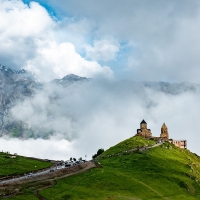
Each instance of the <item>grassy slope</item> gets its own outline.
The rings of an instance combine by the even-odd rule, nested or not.
[[[123,141],[112,147],[111,147],[101,155],[104,156],[113,154],[120,153],[124,151],[129,150],[140,147],[149,146],[153,145],[154,143],[155,145],[155,141],[153,140],[148,140],[141,137],[135,136],[137,137],[132,137]]]
[[[33,159],[20,156],[18,156],[14,159],[8,157],[11,155],[4,153],[0,153],[0,177],[6,176],[9,175],[15,175],[22,174],[28,172],[37,170],[48,167],[52,165],[50,162],[45,162]]]
[[[166,144],[153,148],[141,153],[139,152],[132,152],[124,155],[114,156],[107,158],[102,158],[98,161],[102,164],[103,168],[99,169],[93,169],[87,172],[67,178],[59,180],[55,186],[51,188],[44,189],[39,193],[49,200],[74,199],[111,199],[115,200],[122,199],[136,199],[157,200],[155,199],[191,200],[200,199],[200,185],[198,181],[200,180],[200,158],[196,156],[187,150],[183,150],[178,148],[173,145],[166,143]],[[139,146],[141,142],[145,145],[149,142],[141,138],[131,138],[123,142],[120,143],[114,147],[110,148],[104,155],[105,156],[111,153],[117,153],[122,150],[126,150],[125,143],[129,144],[127,150]]]
[[[13,197],[7,198],[10,200],[38,200],[38,198],[33,194],[28,194],[24,195],[20,195]]]

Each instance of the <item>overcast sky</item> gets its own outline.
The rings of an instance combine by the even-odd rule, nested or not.
[[[20,120],[32,120],[32,124],[38,125],[43,119],[43,124],[60,128],[64,126],[69,131],[74,131],[74,125],[70,120],[75,118],[76,140],[70,141],[58,137],[47,141],[41,139],[21,141],[17,139],[11,140],[0,138],[2,149],[11,148],[10,151],[38,157],[59,158],[63,159],[67,156],[83,156],[87,154],[91,156],[99,148],[108,148],[124,139],[133,136],[143,118],[147,120],[148,126],[157,137],[160,133],[160,128],[163,122],[167,124],[170,132],[170,136],[176,139],[188,139],[188,148],[199,154],[200,148],[197,140],[199,136],[196,127],[192,124],[199,124],[199,101],[200,95],[195,93],[186,93],[174,96],[153,91],[145,90],[144,94],[139,94],[140,87],[130,92],[122,85],[113,89],[108,81],[113,80],[129,79],[139,81],[148,81],[189,82],[200,83],[200,0],[90,0],[41,0],[35,1],[23,0],[0,0],[0,64],[15,69],[23,68],[34,72],[40,81],[49,81],[55,78],[60,78],[71,73],[81,76],[89,77],[95,80],[104,80],[91,88],[85,88],[72,95],[68,92],[61,92],[64,96],[59,108],[55,107],[51,109],[55,116],[54,123],[51,123],[44,113],[36,116],[33,104],[41,106],[44,111],[49,104],[49,98],[44,94],[40,94],[31,100],[15,107],[13,111]],[[153,107],[148,107],[148,102],[152,102]],[[59,116],[62,110],[64,118]],[[104,85],[106,79],[109,83]],[[68,117],[67,123],[64,117]],[[62,120],[66,122],[61,124]]]
[[[199,77],[200,71],[200,4],[199,0],[195,0],[191,1],[187,0],[128,0],[124,1],[120,0],[103,0],[99,1],[95,0],[78,0],[74,1],[68,0],[41,0],[35,1],[23,0],[0,0],[0,63],[13,68],[24,68],[35,72],[41,80],[47,81],[56,78],[65,76],[66,74],[73,73],[81,76],[94,77],[100,77],[122,79],[126,78],[136,80],[166,81],[175,82],[187,81],[200,83]]]

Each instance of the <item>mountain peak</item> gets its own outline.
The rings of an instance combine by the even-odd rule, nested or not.
[[[51,82],[55,84],[58,84],[64,86],[71,84],[69,83],[83,82],[88,80],[89,79],[85,77],[81,77],[73,74],[69,74],[65,76],[61,79],[55,79],[52,81]]]
[[[74,74],[69,74],[67,75],[60,80],[63,80],[74,81],[87,80],[87,78],[78,76]]]
[[[7,67],[0,64],[0,71],[7,73],[13,73],[14,75],[14,73],[18,74],[22,74],[27,73],[27,71],[23,69],[17,70],[12,70],[12,69]]]

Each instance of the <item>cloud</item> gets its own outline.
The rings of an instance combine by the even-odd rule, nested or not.
[[[82,76],[92,77],[101,76],[109,78],[114,76],[112,70],[107,66],[102,67],[97,61],[89,61],[82,57],[76,50],[74,46],[71,42],[60,40],[57,38],[59,34],[59,29],[61,32],[61,22],[52,18],[44,7],[35,2],[31,2],[28,6],[21,1],[17,0],[5,1],[1,0],[0,3],[0,44],[1,42],[0,51],[0,60],[1,64],[17,69],[22,68],[33,71],[41,81],[49,81],[55,78],[60,78],[70,73],[73,73]],[[71,24],[71,30],[73,29]]]
[[[0,0],[0,63],[17,69],[22,67],[33,71],[40,79],[45,81],[64,76],[68,73],[74,73],[81,76],[94,77],[103,77],[112,78],[114,73],[107,65],[101,66],[97,61],[109,62],[115,60],[119,62],[118,77],[128,76],[135,80],[154,80],[186,81],[199,82],[199,66],[200,62],[198,53],[200,49],[199,39],[200,4],[198,0],[190,2],[185,0],[181,1],[164,0],[144,1],[135,0],[119,1],[121,0],[97,1],[87,0],[83,1],[53,0],[48,1],[57,11],[58,18],[50,16],[46,9],[38,3],[33,2],[28,5],[16,0]],[[90,156],[95,153],[98,148],[107,148],[135,134],[140,122],[143,118],[148,122],[148,127],[152,129],[153,135],[159,136],[161,124],[166,122],[171,137],[177,139],[187,139],[189,148],[196,153],[200,152],[197,140],[198,136],[194,125],[199,124],[199,93],[184,92],[178,95],[172,95],[145,88],[141,84],[134,82],[109,82],[104,80],[100,82],[94,81],[81,85],[72,86],[66,89],[54,87],[48,87],[31,99],[19,103],[11,110],[14,117],[19,120],[26,121],[35,129],[40,128],[37,134],[43,134],[42,130],[53,131],[55,138],[45,141],[40,139],[23,141],[24,147],[19,140],[0,140],[3,145],[7,144],[15,151],[24,153],[24,148],[32,144],[34,151],[26,154],[42,157],[63,157],[67,151],[66,156],[70,155],[72,150],[77,156],[81,151]],[[48,96],[56,97],[57,94],[60,98],[54,104]],[[41,155],[38,147],[44,147]],[[123,44],[127,44],[128,48],[122,48]],[[60,150],[60,145],[67,147]],[[54,145],[51,152],[50,145]],[[87,58],[83,57],[85,52]]]
[[[36,140],[32,139],[26,140],[12,139],[4,138],[0,138],[1,149],[5,152],[9,151],[12,154],[16,153],[20,155],[45,159],[63,160],[67,160],[71,157],[80,158],[80,157],[85,158],[85,154],[82,152],[76,150],[76,146],[77,146],[76,142],[70,142],[64,139],[60,140],[55,139],[47,140],[38,139]]]
[[[61,78],[67,74],[75,74],[81,76],[85,76],[91,78],[91,77],[100,76],[104,77],[111,78],[113,77],[113,73],[111,69],[110,68],[106,66],[102,67],[95,61],[89,61],[83,58],[77,53],[76,53],[74,45],[71,43],[63,42],[65,43],[58,44],[55,42],[48,42],[50,43],[46,44],[39,49],[37,57],[29,61],[27,66],[24,68],[34,72],[43,80],[52,80],[56,74],[58,78]],[[39,69],[35,67],[39,65]],[[49,70],[47,69],[51,69],[51,71]]]
[[[91,59],[92,60],[97,60],[108,61],[112,60],[116,58],[116,53],[119,52],[119,44],[115,43],[111,41],[105,40],[102,40],[98,41],[94,41],[94,45],[92,46],[88,45],[85,47],[86,51],[86,57]]]
[[[189,2],[187,0],[179,1],[154,0],[150,2],[148,0],[142,1],[134,0],[128,0],[125,2],[118,0],[104,1],[95,2],[91,0],[72,2],[68,0],[49,0],[49,4],[53,5],[59,16],[63,16],[67,15],[77,19],[85,18],[86,19],[92,19],[94,24],[96,25],[96,29],[90,32],[90,38],[97,40],[110,36],[120,43],[126,42],[129,44],[133,44],[131,50],[127,53],[126,57],[119,57],[124,52],[119,52],[119,56],[117,59],[119,62],[123,59],[127,60],[117,70],[118,77],[129,77],[136,80],[169,81],[177,82],[184,81],[199,82],[199,70],[200,60],[198,55],[200,44],[199,45],[200,37],[199,29],[200,15],[200,2],[196,0]],[[96,52],[90,44],[92,52]],[[113,63],[112,70],[117,63]],[[89,57],[88,51],[86,51]],[[91,54],[95,56],[96,54]]]
[[[196,127],[192,124],[198,124],[199,120],[198,115],[200,95],[198,92],[184,92],[174,95],[159,91],[156,86],[151,88],[146,88],[141,83],[125,81],[121,82],[95,81],[91,81],[80,84],[74,84],[66,88],[54,87],[47,87],[42,93],[38,93],[34,98],[18,104],[11,110],[13,117],[19,120],[27,122],[31,125],[33,130],[37,130],[39,126],[41,132],[35,132],[41,136],[46,134],[46,131],[52,131],[53,135],[50,140],[55,139],[59,141],[66,140],[71,144],[72,151],[77,152],[76,156],[82,151],[90,157],[100,148],[106,149],[127,138],[134,136],[141,120],[145,119],[154,136],[159,136],[161,125],[165,122],[168,127],[170,137],[174,139],[184,139],[188,140],[188,149],[199,154],[200,149],[195,139],[199,137],[196,132]],[[49,96],[58,98],[54,102],[50,101]]]
[[[168,81],[176,82],[183,81],[199,82],[199,68],[200,60],[198,55],[199,49],[199,37],[200,5],[199,1],[195,0],[190,3],[185,0],[180,3],[171,0],[167,2],[163,0],[159,1],[155,0],[150,3],[146,0],[142,2],[129,0],[125,2],[119,1],[109,1],[94,2],[90,0],[86,0],[86,3],[81,1],[75,2],[59,0],[60,1],[49,0],[48,5],[55,10],[56,16],[51,16],[45,8],[36,2],[32,2],[29,6],[20,1],[1,1],[0,19],[1,23],[0,28],[1,39],[0,56],[0,60],[2,64],[17,68],[23,67],[27,69],[32,69],[39,77],[42,80],[46,74],[45,80],[63,76],[67,73],[77,73],[78,75],[91,77],[108,75],[108,77],[116,76],[119,78],[128,77],[135,80]],[[54,58],[58,56],[60,50],[62,50],[60,58],[63,62]],[[44,56],[54,54],[53,59]],[[124,44],[128,44],[128,48],[123,48]],[[72,55],[72,51],[74,55],[68,59],[68,55]],[[79,62],[75,61],[78,57]],[[46,1],[37,1],[47,3]],[[55,46],[55,52],[52,50]],[[70,67],[75,64],[74,68]],[[75,59],[72,63],[71,59]],[[102,67],[100,63],[104,63]]]

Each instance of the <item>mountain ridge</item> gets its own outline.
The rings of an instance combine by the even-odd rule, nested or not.
[[[23,69],[17,70],[13,70],[4,66],[0,65],[0,135],[5,136],[21,138],[29,138],[31,137],[36,138],[40,137],[45,138],[49,138],[57,130],[47,130],[45,133],[45,127],[38,127],[36,131],[28,121],[14,119],[10,110],[17,105],[21,104],[25,101],[29,102],[32,99],[39,94],[45,94],[49,98],[49,102],[51,102],[49,106],[53,106],[65,96],[66,91],[70,90],[77,93],[81,90],[87,91],[88,84],[89,88],[98,86],[99,90],[102,91],[100,84],[96,83],[95,79],[91,79],[84,77],[82,77],[72,74],[67,75],[60,79],[55,79],[47,83],[42,83],[38,81],[34,74]],[[146,91],[150,90],[161,93],[169,95],[177,95],[185,93],[200,93],[200,85],[186,82],[182,83],[153,82],[145,81],[147,82],[139,82],[127,80],[107,82],[106,89],[110,91],[110,90],[114,91],[118,89],[120,94],[125,96],[128,94],[134,93],[139,95],[141,93],[143,100],[145,97]],[[155,106],[151,99],[146,102],[148,107]],[[50,118],[53,114],[46,113]],[[50,108],[45,108],[48,113],[48,109]],[[75,121],[74,117],[70,116]],[[75,89],[80,88],[79,91]],[[57,91],[61,91],[58,94]],[[68,113],[65,115],[68,116]],[[54,88],[53,90],[50,88]],[[63,109],[59,107],[61,110]],[[40,133],[44,132],[44,134]]]

